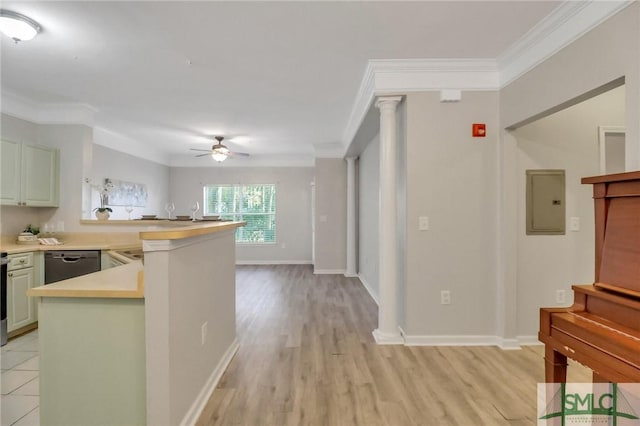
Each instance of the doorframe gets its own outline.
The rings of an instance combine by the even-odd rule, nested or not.
[[[626,135],[626,126],[608,126],[604,125],[602,126],[598,126],[599,135],[598,139],[599,149],[599,170],[602,175],[606,174],[606,136],[612,134],[621,134]],[[626,148],[625,150],[625,158],[626,156]]]

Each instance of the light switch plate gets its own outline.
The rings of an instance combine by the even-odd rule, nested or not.
[[[580,231],[580,218],[578,217],[571,217],[569,226],[571,231]]]
[[[420,218],[419,216],[419,229],[420,231],[424,231],[429,230],[429,218],[425,216],[421,216]]]

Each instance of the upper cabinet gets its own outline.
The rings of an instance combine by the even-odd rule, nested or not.
[[[53,148],[5,141],[1,141],[0,150],[0,204],[7,205],[42,207],[57,207],[59,203],[59,151]]]

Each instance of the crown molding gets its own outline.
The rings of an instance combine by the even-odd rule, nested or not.
[[[449,89],[464,90],[498,90],[512,82],[595,27],[633,3],[635,0],[611,1],[598,1],[594,0],[572,1],[567,0],[537,24],[496,59],[419,59],[397,60],[369,60],[352,108],[348,123],[343,134],[343,152],[347,152],[357,133],[375,97],[382,95]]]
[[[499,74],[496,60],[490,59],[465,59],[454,58],[450,59],[413,59],[391,60],[369,60],[366,69],[354,102],[348,123],[343,134],[343,153],[347,151],[346,147],[352,142],[376,96],[446,89],[469,90],[499,90]]]
[[[500,86],[504,87],[512,82],[582,36],[625,8],[634,3],[634,0],[614,1],[602,1],[586,0],[584,1],[565,1],[550,14],[533,27],[520,39],[505,50],[497,59],[500,71]]]
[[[468,59],[453,58],[449,59],[415,59],[393,60],[370,60],[369,64],[374,81],[374,95],[448,89],[471,90],[497,90],[499,86],[499,76],[497,62],[492,59]]]
[[[350,145],[358,131],[374,99],[375,85],[375,73],[372,65],[372,61],[369,61],[354,101],[349,119],[343,135],[343,151],[346,152],[346,148]]]
[[[79,124],[93,127],[94,123],[94,118],[97,110],[88,104],[78,103],[37,103],[19,95],[3,90],[1,98],[1,108],[2,113],[38,124]]]

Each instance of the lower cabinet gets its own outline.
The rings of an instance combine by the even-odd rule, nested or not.
[[[37,321],[36,300],[26,295],[27,290],[40,285],[39,265],[34,265],[34,257],[36,261],[41,261],[40,257],[33,254],[35,253],[23,253],[18,255],[9,255],[10,262],[8,266],[7,279],[7,331],[10,332],[33,323]]]

